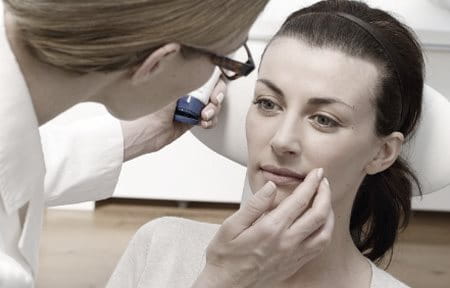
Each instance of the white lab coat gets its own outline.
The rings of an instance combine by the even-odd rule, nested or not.
[[[0,1],[0,139],[0,287],[34,287],[33,279],[37,271],[39,243],[45,206],[75,203],[80,201],[97,200],[111,196],[118,178],[123,159],[123,141],[119,121],[106,114],[93,119],[89,119],[68,125],[59,125],[53,122],[39,130],[36,116],[25,81],[7,40],[4,27],[3,10],[3,1]]]

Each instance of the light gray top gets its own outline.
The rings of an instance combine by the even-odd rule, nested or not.
[[[125,288],[129,287],[144,288],[186,288],[191,287],[205,265],[205,253],[207,246],[221,225],[204,223],[180,218],[165,217],[150,222],[140,228],[131,241],[111,277],[107,286],[109,288]],[[386,272],[380,269],[370,262],[372,267],[372,280],[370,288],[408,288],[408,286],[399,281]]]

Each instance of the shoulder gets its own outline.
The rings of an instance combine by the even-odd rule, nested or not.
[[[409,286],[397,279],[387,272],[377,267],[375,264],[371,262],[372,268],[372,283],[370,288],[410,288]]]
[[[205,251],[209,243],[219,228],[219,225],[199,222],[181,218],[171,217],[163,217],[151,221],[142,226],[134,235],[108,283],[107,288],[124,287],[191,287],[186,285],[193,283],[200,273],[205,261]]]
[[[149,284],[155,279],[165,276],[168,284],[183,280],[191,283],[200,273],[206,260],[206,251],[209,244],[220,226],[219,225],[200,222],[181,218],[171,217],[164,217],[152,221],[142,227],[136,234],[138,246],[145,247],[141,254],[142,260],[146,263],[143,272],[144,277]],[[180,286],[167,284],[166,286],[154,286],[150,285],[147,287],[182,287]],[[178,276],[170,275],[169,271],[178,271]]]
[[[151,240],[151,242],[164,242],[169,243],[180,242],[184,242],[187,240],[194,241],[200,241],[197,243],[209,242],[218,230],[221,225],[201,222],[175,217],[163,217],[151,221],[141,227],[136,233],[135,238],[145,238],[146,241]]]
[[[198,232],[206,234],[211,233],[215,233],[221,225],[196,221],[188,219],[176,217],[162,217],[151,221],[141,227],[138,231],[138,233],[162,233],[169,234],[176,233],[178,234],[188,232]]]

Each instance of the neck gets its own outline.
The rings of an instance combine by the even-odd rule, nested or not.
[[[116,75],[112,73],[111,74],[99,73],[89,73],[81,75],[69,72],[44,63],[40,61],[33,56],[22,41],[13,16],[9,13],[5,13],[5,22],[8,40],[27,84],[39,125],[41,125],[45,123],[71,107],[81,102],[90,101],[94,101],[100,92]]]
[[[291,277],[282,283],[279,287],[299,287],[299,283],[304,287],[370,287],[371,271],[370,265],[366,258],[362,255],[354,244],[351,237],[349,229],[351,207],[344,207],[353,202],[354,201],[343,200],[336,204],[334,208],[335,218],[335,223],[331,243],[321,254],[309,262],[305,265]]]

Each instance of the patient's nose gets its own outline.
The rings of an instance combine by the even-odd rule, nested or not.
[[[273,152],[278,156],[283,157],[289,157],[298,156],[301,151],[301,147],[299,126],[298,122],[294,119],[285,119],[281,124],[271,140],[270,144]]]

